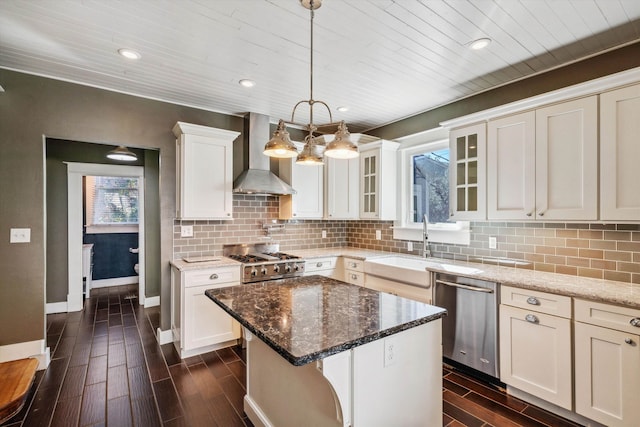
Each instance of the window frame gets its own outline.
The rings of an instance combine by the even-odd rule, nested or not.
[[[94,200],[93,198],[96,192],[94,188],[89,188],[89,181],[91,181],[91,186],[95,188],[95,178],[104,177],[108,175],[87,175],[87,185],[85,199],[86,218],[85,233],[88,234],[100,234],[123,233],[135,233],[139,231],[140,217],[140,210],[138,213],[138,222],[134,223],[93,223],[94,205]],[[138,182],[138,186],[137,190],[138,194],[138,210],[139,208],[139,199],[141,194],[140,187],[142,185],[142,181],[141,177],[135,176],[128,176],[112,175],[115,177],[132,179],[136,179]]]
[[[398,220],[394,222],[393,233],[393,238],[399,240],[423,241],[423,222],[417,223],[413,221],[413,157],[428,152],[450,147],[448,136],[440,136],[430,140],[422,139],[400,147],[399,166],[400,189],[397,202],[400,209]],[[458,221],[454,223],[428,223],[429,241],[448,244],[470,245],[470,223],[466,221]]]

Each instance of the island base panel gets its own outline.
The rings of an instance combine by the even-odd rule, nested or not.
[[[370,427],[395,425],[410,426],[442,426],[442,368],[441,319],[433,321],[369,343],[303,366],[293,366],[258,338],[247,333],[247,392],[244,405],[245,412],[255,426],[271,426],[284,427],[300,425]]]

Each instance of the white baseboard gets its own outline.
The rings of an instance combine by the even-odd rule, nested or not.
[[[0,346],[0,362],[16,360],[31,357],[38,359],[39,363],[38,370],[46,369],[48,367],[50,360],[50,351],[49,347],[45,347],[45,340],[34,340],[36,341],[24,342]]]
[[[159,344],[161,345],[173,342],[173,334],[171,329],[167,330],[164,331],[159,328],[158,327],[156,337]]]
[[[115,278],[95,280],[91,280],[91,288],[97,288],[115,286],[120,286],[124,285],[137,284],[139,281],[139,276],[135,276],[121,277]]]
[[[64,302],[48,303],[46,305],[46,314],[63,313],[69,312],[68,311],[68,305],[67,301],[62,301]]]
[[[146,297],[144,301],[144,307],[147,308],[157,306],[161,305],[160,304],[160,297],[158,296],[154,296],[156,297]]]

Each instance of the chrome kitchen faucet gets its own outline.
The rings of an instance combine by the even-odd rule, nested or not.
[[[429,249],[428,234],[428,218],[427,214],[423,214],[423,253],[425,258],[431,257],[431,253]]]

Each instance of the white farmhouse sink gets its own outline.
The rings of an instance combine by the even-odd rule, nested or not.
[[[400,256],[390,256],[378,258],[367,259],[364,264],[365,273],[397,281],[405,282],[423,286],[429,284],[429,273],[425,269],[429,267],[457,274],[465,274],[470,275],[480,273],[479,269],[417,258]]]

